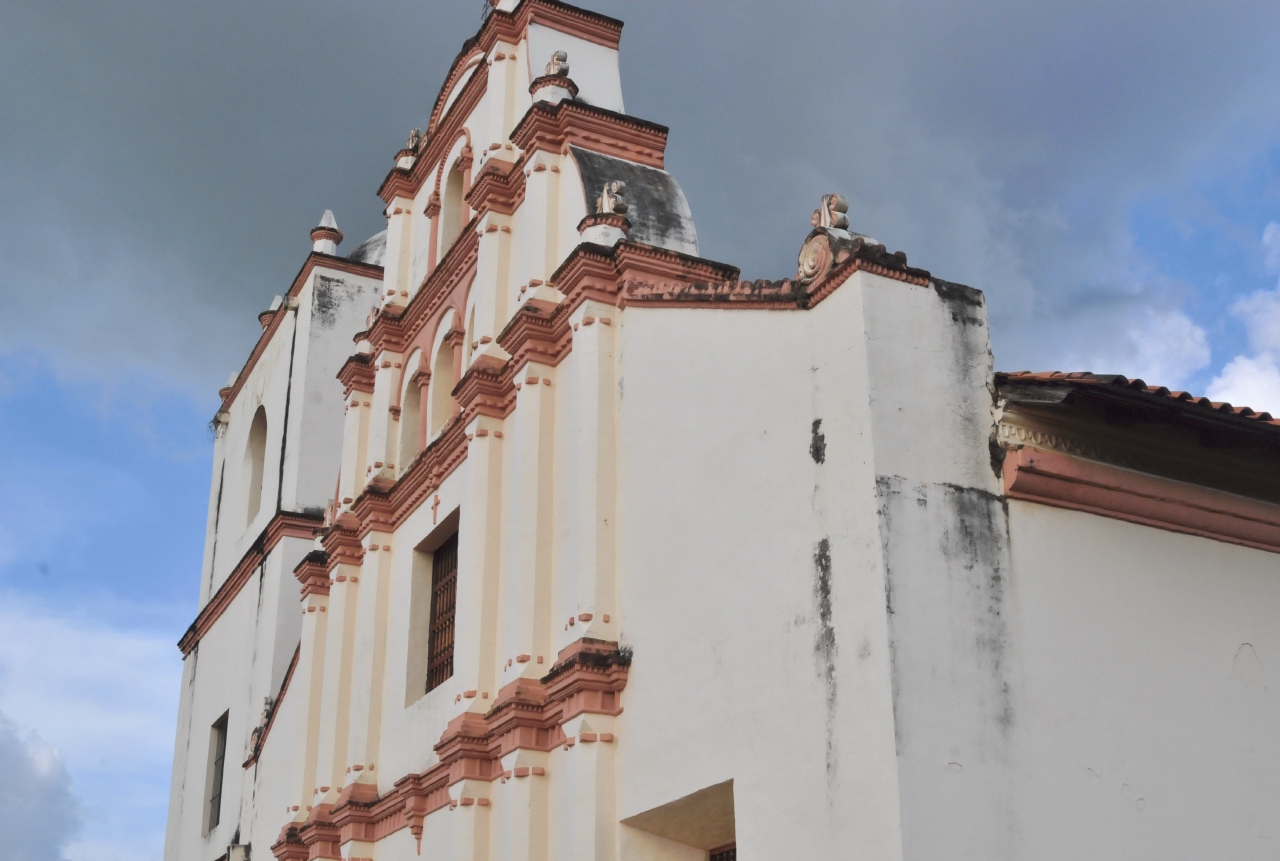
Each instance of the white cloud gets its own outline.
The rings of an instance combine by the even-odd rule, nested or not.
[[[1280,271],[1280,223],[1270,222],[1265,229],[1263,235],[1263,243],[1266,267],[1271,271]]]
[[[58,750],[74,780],[83,811],[83,840],[68,847],[68,858],[104,861],[160,858],[162,847],[181,665],[171,638],[136,632],[117,631],[83,619],[62,616],[15,593],[5,593],[0,602],[0,709],[21,727],[36,731]]]
[[[1231,313],[1242,321],[1247,332],[1249,347],[1256,353],[1280,353],[1280,285],[1274,290],[1256,292],[1236,300],[1231,307]]]
[[[1182,387],[1191,375],[1208,365],[1211,355],[1205,331],[1180,310],[1147,311],[1142,325],[1129,328],[1126,333],[1131,353],[1126,376],[1139,377],[1153,384],[1176,388]]]
[[[1242,321],[1246,331],[1250,353],[1237,355],[1229,361],[1207,389],[1207,396],[1216,401],[1224,401],[1237,406],[1246,405],[1254,409],[1280,415],[1280,284],[1273,290],[1259,291],[1238,299],[1231,307],[1231,313]],[[1280,224],[1271,221],[1263,231],[1262,244],[1267,267],[1273,271],[1280,270]]]
[[[64,850],[79,826],[79,811],[69,775],[59,752],[33,733],[21,734],[9,720],[0,714],[0,836],[3,841],[3,857],[9,861],[48,861],[65,858]]]
[[[1208,387],[1207,396],[1215,401],[1224,401],[1237,406],[1246,405],[1258,411],[1267,411],[1280,414],[1280,369],[1275,358],[1268,353],[1253,357],[1241,355],[1232,359]]]

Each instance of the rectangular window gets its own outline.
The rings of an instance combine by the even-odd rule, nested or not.
[[[457,533],[451,536],[432,553],[431,604],[426,691],[431,691],[453,675],[454,639],[457,589],[458,549]]]
[[[205,824],[205,834],[213,831],[220,823],[220,816],[227,737],[228,714],[224,713],[211,728],[210,752],[206,794],[207,798]]]

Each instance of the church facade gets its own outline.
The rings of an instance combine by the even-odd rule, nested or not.
[[[180,643],[184,664],[165,856],[168,861],[266,859],[714,861],[792,858],[937,859],[1275,857],[1280,844],[1280,420],[1118,376],[993,371],[983,293],[936,277],[849,226],[845,200],[829,193],[797,233],[798,271],[778,281],[741,281],[737,268],[700,257],[691,206],[663,163],[667,128],[625,113],[618,59],[622,22],[551,0],[500,0],[452,64],[424,132],[413,132],[381,187],[388,228],[342,257],[338,222],[326,212],[296,279],[259,319],[264,331],[246,363],[220,394],[199,613]]]

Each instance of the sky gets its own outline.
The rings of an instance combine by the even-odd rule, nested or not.
[[[331,208],[351,247],[384,226],[376,190],[411,127],[423,126],[449,63],[480,22],[480,0],[56,1],[7,0],[0,5],[0,770],[0,826],[16,861],[160,859],[181,665],[175,643],[195,614],[218,387],[240,366],[260,331],[255,315],[287,288],[309,250],[308,230]],[[1248,2],[851,2],[847,0],[600,0],[589,7],[623,19],[622,66],[627,112],[671,126],[666,165],[683,185],[697,222],[702,256],[737,264],[746,278],[789,276],[821,194],[846,194],[853,228],[907,253],[912,264],[986,292],[997,369],[1113,372],[1280,414],[1280,52],[1274,50],[1280,4]]]

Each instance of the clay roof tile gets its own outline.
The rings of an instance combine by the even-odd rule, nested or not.
[[[1140,379],[1132,379],[1119,375],[1100,375],[1089,372],[1071,372],[1049,371],[1044,372],[1018,371],[1016,372],[997,372],[997,382],[1043,383],[1068,382],[1074,385],[1122,388],[1143,392],[1152,396],[1166,398],[1187,405],[1279,427],[1280,419],[1275,419],[1269,412],[1258,412],[1247,406],[1236,406],[1223,402],[1215,402],[1206,397],[1193,395],[1183,391],[1174,391],[1162,386],[1150,386]]]

